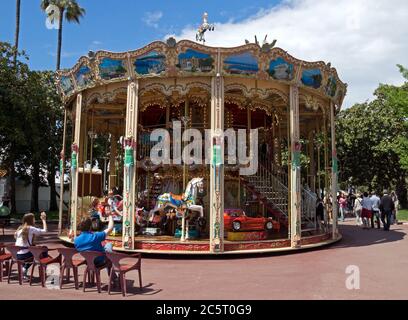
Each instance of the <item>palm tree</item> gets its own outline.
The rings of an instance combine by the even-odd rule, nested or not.
[[[50,5],[54,5],[60,9],[60,14],[58,34],[57,62],[56,70],[59,70],[61,66],[61,54],[62,42],[63,22],[64,18],[69,22],[74,22],[80,24],[80,18],[84,16],[86,12],[77,2],[76,0],[41,0],[41,8],[44,12]]]
[[[21,4],[21,0],[16,0],[16,22],[15,35],[14,50],[15,48],[14,57],[14,65],[16,65],[18,53],[19,43],[20,25],[20,21],[21,13],[20,15]]]

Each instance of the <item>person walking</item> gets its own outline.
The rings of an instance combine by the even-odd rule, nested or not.
[[[384,231],[389,231],[390,229],[391,221],[393,212],[395,209],[395,205],[393,200],[391,196],[389,195],[387,190],[384,190],[384,195],[381,199],[380,205],[381,215],[381,219],[383,223],[384,227]]]
[[[361,216],[362,212],[362,197],[361,195],[357,195],[356,200],[355,198],[354,204],[353,211],[356,218],[356,224],[357,226],[361,226],[362,224],[362,220]]]
[[[345,194],[342,193],[340,196],[338,203],[339,205],[339,212],[340,214],[339,221],[343,222],[345,221],[345,217],[347,206],[347,200]]]
[[[391,196],[393,200],[395,209],[394,210],[393,215],[393,219],[392,224],[398,224],[398,217],[399,201],[398,197],[396,193],[397,192],[393,192],[392,191]]]
[[[323,231],[325,230],[324,221],[324,204],[321,198],[320,197],[317,199],[316,206],[316,219],[318,224],[319,230]]]
[[[372,214],[372,203],[369,197],[367,192],[365,192],[363,197],[362,204],[362,215],[361,215],[363,222],[363,229],[370,229],[370,222]]]
[[[371,224],[371,228],[373,229],[375,228],[374,219],[377,226],[378,230],[379,229],[381,228],[380,215],[380,203],[381,199],[377,196],[375,192],[372,192],[370,199],[372,203],[372,209]]]

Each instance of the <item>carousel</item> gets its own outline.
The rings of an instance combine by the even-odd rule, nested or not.
[[[118,251],[179,254],[229,254],[296,250],[326,245],[342,239],[337,227],[336,205],[337,191],[337,166],[335,134],[335,115],[340,110],[347,88],[330,63],[298,60],[266,40],[261,44],[256,40],[234,48],[210,47],[193,41],[169,39],[165,42],[154,42],[138,50],[119,53],[100,51],[81,58],[73,68],[58,72],[58,86],[65,104],[64,149],[61,154],[61,172],[70,172],[70,202],[64,206],[61,202],[59,230],[61,240],[71,243],[79,233],[78,226],[84,218],[95,218],[95,231],[103,229],[108,209],[115,215],[115,228],[108,239]],[[226,161],[234,152],[247,161]],[[324,203],[324,214],[315,214],[319,201]],[[200,41],[205,30],[199,30],[196,41]],[[200,147],[187,147],[194,140]],[[153,159],[153,155],[162,159],[161,163]],[[212,31],[214,27],[209,25],[204,29]],[[255,171],[248,167],[255,164]]]

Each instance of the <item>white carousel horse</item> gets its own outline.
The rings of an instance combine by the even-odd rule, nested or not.
[[[203,16],[203,22],[201,26],[199,28],[196,35],[196,41],[203,42],[205,45],[205,32],[208,31],[214,31],[215,27],[214,24],[209,24],[208,21],[208,13],[205,12]]]
[[[187,240],[189,236],[188,225],[186,226],[185,222],[186,218],[186,212],[198,212],[201,219],[204,217],[204,212],[202,206],[196,204],[197,196],[199,189],[203,190],[203,178],[196,177],[192,179],[187,185],[185,192],[181,195],[175,195],[171,193],[166,193],[159,196],[157,200],[155,208],[150,211],[150,218],[154,217],[156,213],[164,210],[170,208],[175,209],[177,213],[177,217],[182,217],[182,232],[181,241]]]

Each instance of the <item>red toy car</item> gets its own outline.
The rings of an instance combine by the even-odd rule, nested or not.
[[[271,218],[259,217],[255,218],[246,216],[245,212],[241,209],[224,209],[224,229],[227,231],[258,231],[267,230],[269,231],[274,230],[279,232],[280,228],[280,222],[275,221]]]

